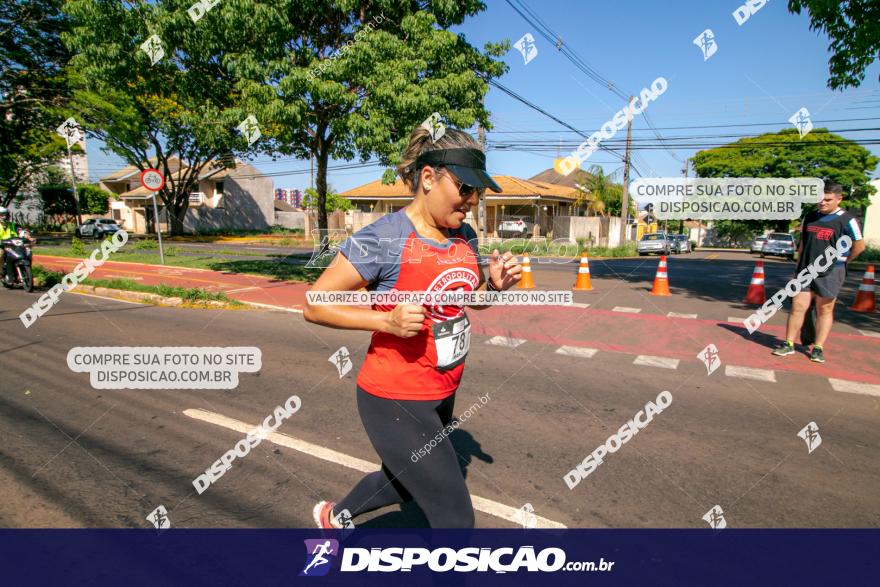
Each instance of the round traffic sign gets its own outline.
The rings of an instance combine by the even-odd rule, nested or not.
[[[151,191],[159,191],[165,186],[165,179],[162,173],[156,169],[151,168],[143,171],[140,177],[142,186]]]

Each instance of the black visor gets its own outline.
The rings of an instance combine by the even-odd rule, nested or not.
[[[420,171],[423,166],[442,166],[448,168],[461,183],[478,188],[487,188],[497,193],[502,191],[500,187],[486,171],[485,155],[481,150],[470,148],[454,148],[428,151],[420,155],[416,161],[416,170]]]

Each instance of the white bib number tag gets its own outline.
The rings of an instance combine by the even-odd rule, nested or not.
[[[447,370],[455,367],[463,362],[469,350],[470,342],[470,324],[466,314],[460,317],[452,319],[433,325],[433,331],[437,357],[437,369],[442,370]]]

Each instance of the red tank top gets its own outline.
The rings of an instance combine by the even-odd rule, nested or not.
[[[426,306],[426,316],[422,329],[416,336],[404,339],[388,333],[374,332],[366,358],[359,373],[357,384],[366,391],[379,397],[401,400],[432,400],[443,399],[454,393],[460,382],[464,367],[464,356],[457,356],[463,351],[466,355],[465,343],[469,346],[469,334],[465,310],[459,306]],[[413,229],[406,237],[400,254],[399,275],[392,288],[401,291],[439,292],[444,291],[473,291],[479,286],[480,271],[476,254],[462,235],[462,229],[454,236],[450,236],[448,245],[438,246],[421,239]],[[379,311],[391,311],[393,306],[376,306],[372,308]],[[441,363],[445,362],[446,367],[438,367],[438,348]]]

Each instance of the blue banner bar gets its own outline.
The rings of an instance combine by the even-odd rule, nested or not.
[[[396,584],[431,585],[768,585],[877,585],[880,581],[880,531],[876,530],[521,530],[359,530],[326,532],[300,529],[228,530],[170,530],[0,530],[0,557],[3,585],[101,585],[130,587],[176,585],[242,585],[266,587],[296,584],[353,585],[363,586]]]

